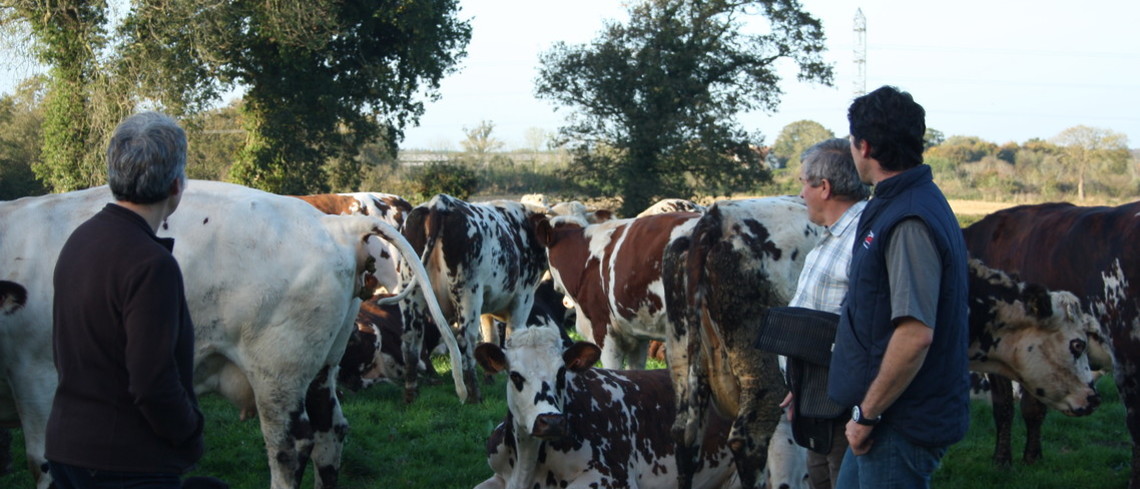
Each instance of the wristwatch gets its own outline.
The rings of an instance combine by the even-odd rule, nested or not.
[[[867,426],[873,426],[877,424],[881,419],[881,415],[877,417],[873,418],[868,418],[864,417],[859,405],[855,405],[852,409],[852,420],[859,424]]]

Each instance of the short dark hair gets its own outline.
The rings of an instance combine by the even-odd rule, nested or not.
[[[870,194],[868,186],[862,182],[854,163],[849,141],[841,138],[834,138],[823,141],[812,146],[802,153],[801,160],[803,174],[813,187],[818,186],[824,178],[831,183],[831,192],[836,195],[854,201],[866,200]]]
[[[172,184],[184,175],[186,164],[187,141],[185,133],[172,118],[157,112],[142,112],[128,117],[116,127],[107,149],[108,183],[116,200],[148,205],[167,198]]]
[[[923,162],[924,137],[926,132],[925,119],[925,111],[922,106],[915,102],[910,94],[891,86],[884,86],[872,92],[855,99],[848,111],[850,133],[856,142],[865,141],[871,145],[871,157],[878,161],[885,171],[901,171],[915,167]]]

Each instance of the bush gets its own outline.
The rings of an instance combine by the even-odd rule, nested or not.
[[[419,201],[425,201],[437,194],[443,193],[462,200],[468,200],[478,187],[479,181],[474,171],[464,166],[446,162],[436,162],[425,165],[422,169],[412,172],[410,179],[412,183],[411,187]]]

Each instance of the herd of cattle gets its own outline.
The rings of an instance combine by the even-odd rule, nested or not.
[[[665,200],[635,217],[623,219],[573,203],[550,205],[537,199],[470,203],[441,194],[416,208],[396,195],[375,193],[281,196],[220,182],[192,181],[178,210],[158,232],[175,239],[196,330],[195,390],[219,393],[261,424],[273,488],[296,488],[309,463],[314,466],[316,488],[335,488],[347,427],[336,393],[337,384],[356,389],[381,381],[404,384],[405,402],[415,402],[420,376],[435,374],[429,357],[441,344],[448,352],[456,393],[464,403],[482,400],[476,363],[488,374],[508,372],[506,420],[491,434],[486,453],[493,475],[477,488],[588,487],[801,487],[804,481],[804,451],[791,442],[779,403],[786,392],[776,356],[753,348],[756,321],[766,308],[788,304],[806,255],[821,235],[798,197],[727,200],[705,207],[678,199]],[[1101,401],[1094,387],[1094,371],[1112,371],[1126,409],[1133,447],[1131,488],[1140,489],[1140,374],[1134,359],[1140,347],[1140,299],[1131,284],[1140,278],[1140,203],[1111,208],[1049,204],[1000,210],[963,230],[970,252],[970,368],[1021,383],[1031,436],[1025,460],[1040,457],[1039,430],[1046,406],[1072,416],[1089,415]],[[22,427],[29,470],[41,489],[51,485],[42,470],[45,426],[56,382],[51,353],[51,305],[53,268],[66,235],[112,200],[107,187],[0,203],[0,427]],[[995,380],[996,462],[1009,463],[1010,387]],[[643,371],[651,340],[663,344],[668,369]],[[575,343],[565,332],[572,327],[586,341]]]

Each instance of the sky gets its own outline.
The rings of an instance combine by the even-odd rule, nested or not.
[[[834,65],[835,79],[832,88],[798,81],[792,63],[781,66],[783,99],[776,113],[749,113],[738,118],[744,129],[764,133],[766,144],[772,144],[784,125],[801,120],[814,120],[841,137],[847,134],[846,110],[855,93],[854,16],[860,8],[866,20],[866,91],[891,84],[909,92],[927,110],[927,126],[948,135],[975,136],[998,144],[1052,138],[1065,129],[1081,124],[1126,134],[1130,147],[1140,148],[1140,0],[1055,1],[993,0],[919,1],[865,0],[800,0],[805,10],[822,21],[828,50],[823,57]],[[628,19],[622,0],[460,0],[460,18],[471,20],[472,38],[459,72],[441,81],[441,100],[427,104],[420,126],[407,129],[404,149],[458,149],[465,130],[485,121],[494,123],[493,137],[504,142],[507,149],[527,147],[526,132],[533,127],[554,133],[570,110],[533,97],[539,55],[558,41],[579,45],[597,38],[606,20],[621,21]]]
[[[835,79],[832,87],[800,82],[790,61],[781,65],[783,99],[776,112],[743,113],[738,120],[747,131],[760,131],[771,145],[785,125],[800,120],[814,120],[841,137],[847,134],[846,110],[855,92],[855,77],[853,20],[858,9],[866,19],[866,90],[889,84],[910,92],[927,111],[927,126],[950,136],[975,136],[998,144],[1052,138],[1068,127],[1086,125],[1126,134],[1130,147],[1140,148],[1140,0],[1057,1],[997,0],[916,1],[890,0],[800,0],[805,10],[822,21],[828,50],[823,57],[834,65]],[[625,22],[627,15],[623,0],[459,0],[459,17],[471,21],[472,38],[458,71],[442,80],[439,101],[427,103],[419,127],[408,127],[403,149],[458,149],[466,128],[474,128],[485,120],[495,125],[492,136],[505,143],[505,149],[528,148],[526,133],[536,128],[552,134],[562,124],[569,109],[533,97],[539,56],[558,41],[579,45],[596,39],[607,20]],[[10,92],[14,81],[32,70],[26,61],[0,60],[0,90]]]

